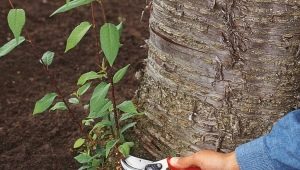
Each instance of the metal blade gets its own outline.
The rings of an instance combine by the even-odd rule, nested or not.
[[[121,160],[121,163],[123,170],[143,170],[141,169],[137,169],[133,167],[132,167],[129,165],[123,160]]]
[[[125,159],[126,160],[121,160],[121,164],[125,170],[144,170],[145,166],[149,164],[151,164],[154,162],[152,161],[151,161],[139,158],[132,156],[130,156]]]

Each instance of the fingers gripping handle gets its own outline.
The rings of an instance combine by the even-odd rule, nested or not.
[[[168,165],[170,170],[180,170],[176,168],[171,165],[170,162],[171,157],[168,157],[167,160]],[[185,170],[202,170],[200,168],[196,167],[191,167],[184,169]]]

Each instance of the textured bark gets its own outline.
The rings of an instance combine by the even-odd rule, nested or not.
[[[240,144],[251,140],[268,132],[276,120],[293,108],[298,107],[300,86],[300,48],[299,44],[300,36],[300,1],[286,0],[153,0],[153,8],[150,20],[149,54],[143,80],[137,95],[139,106],[144,109],[148,119],[143,120],[142,126],[144,146],[155,156],[173,153],[185,154],[186,152],[204,149],[212,149],[226,152],[232,150]]]

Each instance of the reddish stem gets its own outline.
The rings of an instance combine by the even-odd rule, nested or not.
[[[96,1],[100,4],[102,14],[104,23],[108,22],[107,21],[106,15],[103,3],[102,4],[102,0],[100,0]]]
[[[94,9],[93,2],[91,4],[91,11],[92,17],[93,27],[95,30],[96,24],[94,12]]]
[[[60,97],[63,101],[67,108],[69,114],[72,119],[76,125],[77,123],[79,127],[81,132],[83,132],[83,128],[80,122],[76,121],[76,116],[75,118],[74,112],[66,101],[64,95],[63,97],[62,93],[59,88],[57,82],[52,75],[44,63],[42,63],[44,68],[44,69],[49,77],[53,86],[55,87],[56,91]]]
[[[101,51],[100,47],[99,40],[97,33],[96,18],[95,20],[94,6],[92,1],[91,6],[91,10],[92,20],[94,33],[94,37],[96,41],[96,48],[97,48],[96,52],[97,50],[96,55],[96,61],[98,65],[99,66],[100,66],[101,60]]]
[[[116,105],[115,90],[112,76],[111,79],[111,84],[112,90],[111,90],[113,105],[114,111],[113,109],[114,116],[116,127],[116,137],[119,137],[119,132],[120,128],[118,118],[119,120],[119,116],[118,111]]]
[[[8,0],[11,7],[12,8],[14,9],[14,6],[11,0]]]

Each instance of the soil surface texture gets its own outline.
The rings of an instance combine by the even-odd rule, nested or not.
[[[0,170],[26,169],[53,169],[57,170],[78,169],[79,165],[73,158],[77,153],[72,148],[74,142],[80,135],[77,125],[73,123],[69,115],[65,112],[50,112],[35,116],[31,116],[35,102],[47,93],[55,91],[39,60],[43,53],[48,50],[56,52],[54,63],[50,66],[50,73],[56,77],[59,88],[66,97],[76,89],[76,81],[82,73],[97,69],[97,52],[95,32],[91,29],[79,44],[68,53],[64,54],[66,39],[72,30],[83,21],[92,22],[90,5],[85,6],[50,18],[49,16],[52,12],[65,3],[65,0],[11,0],[16,8],[23,8],[26,12],[27,20],[23,32],[26,38],[31,40],[34,46],[27,42],[18,47],[8,55],[0,59],[0,157]],[[148,18],[149,12],[146,11],[141,23],[140,18],[146,4],[146,0],[104,0],[104,7],[108,22],[118,24],[120,19],[125,19],[124,23],[125,27],[122,37],[122,46],[119,57],[116,62],[115,69],[120,68],[130,63],[131,67],[127,75],[116,88],[117,100],[132,99],[139,82],[135,77],[135,73],[143,68],[143,64],[147,54],[147,49],[143,48],[148,37]],[[13,36],[7,25],[6,17],[10,8],[8,0],[1,0],[0,5],[0,46],[10,40]],[[98,24],[96,28],[98,31],[104,20],[100,8],[94,4],[95,19]],[[83,115],[79,112],[75,114],[78,121]]]

